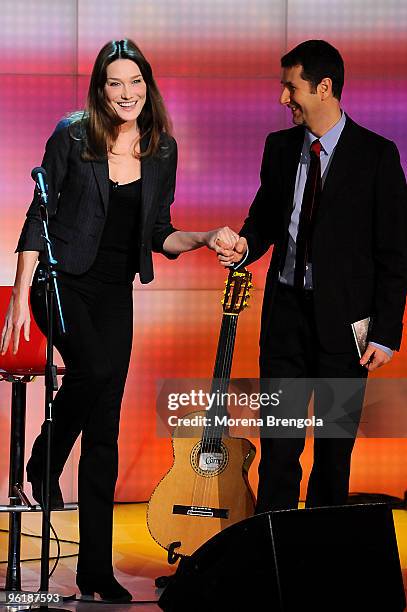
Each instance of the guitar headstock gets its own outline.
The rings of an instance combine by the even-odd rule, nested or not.
[[[237,315],[248,305],[248,300],[250,296],[250,290],[252,286],[252,273],[244,268],[240,270],[230,270],[228,278],[225,282],[226,286],[224,292],[224,296],[222,300],[223,310],[224,314]]]

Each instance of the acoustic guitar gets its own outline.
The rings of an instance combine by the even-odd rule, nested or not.
[[[184,419],[198,417],[198,422],[204,424],[194,428],[191,438],[191,428],[182,423],[174,429],[172,439],[174,459],[173,465],[154,490],[150,499],[147,512],[147,524],[152,537],[164,548],[168,550],[168,561],[173,564],[179,556],[189,556],[206,541],[225,528],[254,514],[254,497],[248,482],[248,470],[255,456],[255,447],[247,439],[229,437],[224,417],[229,414],[220,400],[208,411],[190,413]],[[230,271],[223,298],[223,314],[211,390],[219,398],[228,391],[238,317],[247,304],[251,282],[251,272],[244,270]]]

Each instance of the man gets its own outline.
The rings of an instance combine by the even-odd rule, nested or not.
[[[321,378],[360,380],[362,386],[347,408],[355,426],[348,437],[314,437],[314,460],[306,497],[306,507],[347,503],[351,454],[360,417],[366,374],[387,363],[400,345],[407,284],[407,189],[396,146],[390,141],[356,124],[341,110],[340,101],[344,78],[344,64],[339,52],[324,40],[311,40],[302,43],[282,58],[282,91],[280,102],[290,110],[296,127],[269,134],[266,140],[261,169],[261,184],[233,251],[223,248],[217,255],[224,266],[248,265],[263,256],[272,244],[274,248],[265,288],[260,341],[260,378],[296,379]],[[257,512],[297,507],[302,473],[299,459],[304,447],[304,436],[261,438]],[[359,359],[350,324],[371,316],[368,347]],[[314,411],[324,412],[324,393],[314,384]],[[302,406],[305,415],[312,388]]]

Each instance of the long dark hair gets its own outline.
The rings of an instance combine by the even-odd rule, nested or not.
[[[84,141],[84,148],[82,154],[83,160],[100,160],[106,158],[108,146],[110,150],[118,136],[122,121],[107,102],[104,89],[107,78],[107,66],[114,61],[120,59],[129,59],[136,63],[146,84],[146,101],[137,119],[138,126],[140,133],[140,139],[149,134],[149,142],[146,149],[142,154],[134,151],[134,155],[139,158],[157,154],[159,150],[160,135],[164,132],[171,135],[171,123],[162,98],[153,76],[151,66],[136,44],[130,38],[118,41],[114,40],[105,44],[98,54],[93,67],[90,82],[85,110],[71,115],[71,133],[74,138],[81,137]]]

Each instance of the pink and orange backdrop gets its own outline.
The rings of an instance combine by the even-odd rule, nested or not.
[[[290,117],[278,104],[280,86],[279,59],[290,47],[307,38],[324,38],[338,47],[345,60],[347,73],[342,106],[353,119],[397,142],[405,170],[407,158],[407,5],[404,0],[242,0],[117,0],[3,0],[0,48],[1,200],[0,285],[13,284],[16,242],[32,192],[31,168],[40,164],[45,142],[60,118],[69,111],[83,107],[92,64],[100,47],[109,39],[131,37],[138,43],[150,61],[173,120],[179,148],[179,167],[173,216],[174,226],[188,230],[203,230],[227,224],[238,230],[258,186],[258,173],[266,133],[290,126]],[[155,436],[155,390],[157,378],[211,377],[221,316],[220,297],[225,275],[212,254],[201,249],[171,262],[155,256],[156,280],[147,286],[134,283],[134,348],[122,412],[120,440],[120,472],[116,495],[118,501],[144,500],[172,462],[171,443]],[[351,489],[401,495],[407,486],[406,439],[360,440],[356,444],[353,461]],[[259,320],[265,274],[269,259],[269,255],[252,267],[255,286],[251,308],[240,317],[233,371],[235,377],[257,377]],[[0,384],[0,432],[3,451],[0,455],[0,493],[4,499],[7,495],[10,385]],[[40,379],[29,386],[28,399],[27,453],[43,416],[43,387]],[[63,475],[65,498],[76,498],[76,466],[79,449],[77,445]],[[405,341],[402,350],[380,376],[405,377],[407,358]],[[302,461],[306,475],[311,461],[312,443],[310,439]],[[251,481],[255,488],[257,462],[251,469]]]

